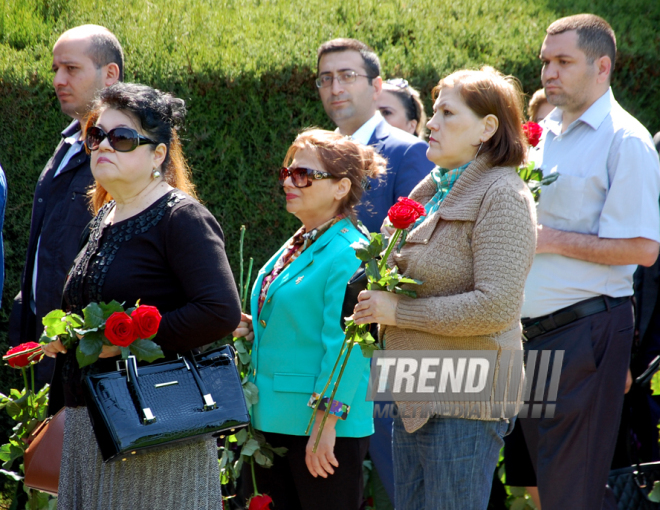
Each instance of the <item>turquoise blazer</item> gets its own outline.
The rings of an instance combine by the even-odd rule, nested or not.
[[[338,356],[344,337],[340,324],[341,309],[347,283],[360,264],[351,245],[363,237],[349,219],[343,219],[326,231],[279,275],[271,284],[261,312],[257,318],[259,294],[264,276],[270,273],[283,251],[283,246],[259,272],[251,296],[251,306],[255,336],[252,354],[253,371],[249,379],[259,387],[259,401],[251,410],[254,428],[268,432],[303,436],[313,411],[308,405],[313,392],[320,393],[325,385]],[[353,350],[334,399],[350,406],[346,420],[338,420],[335,429],[338,437],[366,437],[373,433],[373,402],[367,402],[366,397],[370,363],[357,346]],[[333,378],[333,383],[339,373],[339,366]],[[331,384],[325,396],[330,397]]]

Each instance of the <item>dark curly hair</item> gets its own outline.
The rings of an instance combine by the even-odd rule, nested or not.
[[[196,198],[195,187],[191,180],[190,171],[183,154],[178,132],[183,126],[186,113],[185,101],[168,94],[142,84],[118,82],[100,92],[85,123],[85,132],[97,122],[101,113],[109,108],[125,113],[137,121],[144,134],[158,144],[163,143],[167,148],[167,154],[161,166],[164,177],[167,183]],[[113,197],[97,182],[91,193],[92,206],[95,213]]]

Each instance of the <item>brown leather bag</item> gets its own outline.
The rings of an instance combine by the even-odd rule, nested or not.
[[[28,440],[30,443],[24,455],[24,467],[25,473],[24,484],[31,488],[57,496],[63,442],[65,418],[64,407],[53,416],[48,418],[35,429]]]

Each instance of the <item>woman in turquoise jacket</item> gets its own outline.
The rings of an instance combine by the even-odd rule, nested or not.
[[[354,224],[354,207],[360,200],[366,178],[382,175],[386,162],[371,149],[333,132],[315,129],[301,132],[287,153],[280,176],[288,210],[304,224],[266,264],[259,272],[251,297],[252,316],[245,315],[233,336],[254,340],[252,356],[254,370],[250,377],[259,389],[259,402],[252,407],[253,426],[264,434],[271,446],[288,448],[285,458],[275,458],[275,465],[268,469],[257,466],[256,476],[260,492],[269,494],[278,509],[333,509],[358,510],[362,501],[362,464],[368,448],[368,438],[373,432],[373,403],[366,400],[370,361],[354,349],[336,394],[316,454],[312,450],[323,413],[318,411],[310,437],[304,435],[312,412],[311,407],[326,384],[339,353],[344,336],[340,323],[343,300],[347,283],[360,264],[351,245],[363,237]]]

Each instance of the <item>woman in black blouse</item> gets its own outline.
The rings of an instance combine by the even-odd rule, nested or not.
[[[214,217],[194,199],[194,191],[176,130],[185,115],[184,101],[142,85],[119,83],[103,90],[85,126],[86,146],[91,152],[91,168],[97,183],[91,198],[96,216],[90,224],[88,241],[76,259],[65,284],[64,307],[78,314],[90,302],[118,300],[129,306],[137,301],[157,307],[163,316],[155,340],[168,358],[211,342],[230,333],[240,322],[240,302],[225,253],[223,233]],[[222,509],[216,447],[214,440],[178,446],[128,459],[124,462],[103,464],[88,417],[82,392],[82,380],[86,374],[114,370],[119,347],[104,345],[99,361],[80,370],[73,348],[68,353],[59,341],[45,347],[46,353],[58,357],[51,393],[51,413],[65,405],[66,420],[58,499],[58,509],[133,509],[137,508],[180,509],[189,508]]]

